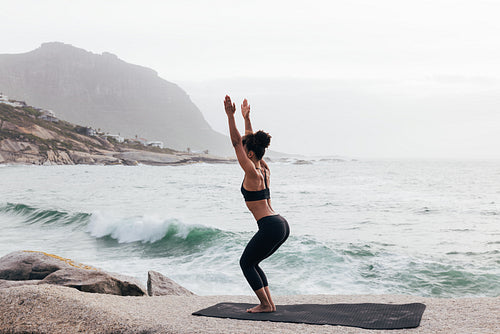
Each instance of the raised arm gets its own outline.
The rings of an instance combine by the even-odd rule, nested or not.
[[[245,123],[245,135],[254,133],[253,132],[253,131],[250,119],[250,106],[248,103],[247,99],[244,99],[242,106],[241,104],[241,109],[242,115],[244,119]]]
[[[253,163],[247,156],[242,144],[241,136],[236,126],[234,115],[236,108],[234,103],[232,103],[230,97],[226,95],[224,102],[225,109],[228,119],[228,123],[230,132],[230,136],[233,147],[234,147],[237,158],[240,165],[246,174],[252,175],[256,173],[255,167]]]

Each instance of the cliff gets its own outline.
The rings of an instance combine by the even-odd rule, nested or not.
[[[166,146],[179,150],[184,150],[188,147],[194,150],[208,150],[220,155],[232,154],[229,139],[211,129],[199,110],[180,87],[159,77],[155,71],[141,66],[130,64],[109,53],[97,54],[59,42],[44,43],[39,49],[22,54],[0,54],[0,91],[15,99],[25,101],[29,104],[52,110],[59,116],[67,121],[95,128],[102,128],[131,138],[137,135],[152,140],[163,141]]]

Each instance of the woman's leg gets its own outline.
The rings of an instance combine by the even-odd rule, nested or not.
[[[261,275],[261,270],[260,273],[258,269],[258,264],[263,256],[263,244],[265,247],[265,237],[262,231],[258,231],[249,242],[246,247],[240,259],[240,266],[247,281],[251,287],[253,291],[256,291],[263,287],[266,280],[265,275]]]
[[[260,302],[260,304],[252,308],[246,310],[247,312],[252,313],[258,313],[271,312],[275,311],[275,309],[269,300],[265,288],[261,288],[259,289],[254,291],[258,298]]]
[[[258,272],[262,279],[264,286],[264,290],[267,296],[267,298],[272,307],[272,312],[276,311],[276,307],[272,299],[270,291],[268,285],[267,279],[264,273],[261,268],[257,264],[256,268]],[[280,243],[276,245],[266,257],[266,258],[273,254],[281,245],[285,242],[289,235],[289,228],[288,224],[286,224],[285,229],[285,234],[283,239]]]
[[[286,239],[289,233],[288,225],[285,220],[285,224],[268,222],[270,223],[263,225],[250,241],[244,251],[240,260],[240,265],[245,276],[248,282],[258,297],[261,304],[246,311],[250,312],[271,312],[276,310],[270,294],[265,274],[258,265],[262,260],[273,254]]]
[[[276,312],[276,307],[271,297],[270,291],[268,286],[265,286],[264,289],[265,292],[268,300],[271,305],[273,313],[275,310]]]
[[[247,245],[240,259],[240,265],[245,277],[257,296],[260,302],[261,303],[257,306],[246,311],[251,313],[270,312],[274,311],[274,307],[268,299],[266,291],[264,287],[264,282],[267,286],[267,280],[264,274],[258,265],[260,261],[261,256],[262,234],[260,230],[250,241]]]

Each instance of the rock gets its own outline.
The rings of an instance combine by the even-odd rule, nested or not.
[[[295,165],[305,165],[312,164],[312,162],[311,161],[303,160],[300,159],[294,162]]]
[[[135,160],[131,160],[123,159],[122,162],[123,165],[128,166],[137,166],[139,163]]]
[[[120,164],[120,159],[112,156],[104,155],[93,155],[93,159],[94,159],[96,164],[105,165],[113,165]]]
[[[73,165],[74,163],[69,156],[65,151],[57,150],[48,150],[47,153],[47,159],[50,163],[55,164],[60,164]]]
[[[134,278],[122,275],[115,274],[97,270],[88,270],[76,268],[65,268],[57,271],[51,274],[41,281],[39,284],[50,284],[76,288],[79,291],[86,292],[117,295],[126,296],[142,296],[146,294],[146,290]]]
[[[0,280],[0,289],[14,287],[28,285],[36,285],[41,281],[39,280],[30,280],[20,281],[4,280]]]
[[[95,161],[89,153],[85,152],[74,151],[70,151],[69,154],[71,158],[75,164],[93,164],[96,162]]]
[[[148,280],[147,284],[149,296],[162,296],[169,295],[188,296],[195,294],[181,286],[172,280],[158,272],[154,271],[148,271]]]
[[[65,268],[71,268],[72,261],[54,255],[41,252],[25,251],[17,251],[0,258],[0,279],[9,280],[39,280],[43,279],[50,274],[58,270]],[[72,265],[80,265],[74,263]]]
[[[116,157],[122,160],[136,161],[140,163],[151,165],[161,165],[176,164],[181,162],[185,160],[173,154],[169,154],[152,152],[146,151],[130,150],[130,151],[121,152],[114,155]]]
[[[28,251],[17,251],[0,258],[0,288],[4,288],[13,286],[35,284],[52,284],[72,287],[85,292],[90,292],[128,296],[139,296],[146,295],[146,290],[137,280],[132,277],[102,271],[90,266],[74,262],[74,261],[51,254],[42,252]]]

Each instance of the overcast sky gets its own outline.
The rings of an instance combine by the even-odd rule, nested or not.
[[[271,131],[273,149],[292,153],[338,155],[362,158],[500,158],[500,1],[474,0],[427,0],[265,1],[214,0],[206,1],[134,1],[52,1],[0,0],[0,53],[20,53],[36,49],[42,42],[61,41],[96,53],[111,52],[128,62],[153,68],[165,79],[179,84],[193,99],[214,129],[227,133],[222,101],[225,93],[232,93],[238,105],[245,96],[249,98],[256,127]]]

